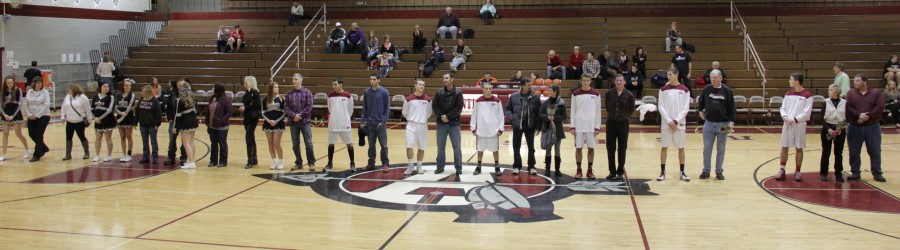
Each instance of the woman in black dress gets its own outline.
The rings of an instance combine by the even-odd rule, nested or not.
[[[243,81],[243,87],[247,90],[242,100],[243,106],[238,109],[243,115],[243,123],[245,130],[245,139],[248,152],[248,161],[245,167],[247,169],[251,168],[256,165],[258,165],[257,148],[255,137],[255,130],[258,125],[262,108],[262,102],[258,88],[257,81],[254,76],[246,76]]]
[[[4,82],[0,88],[0,104],[2,104],[3,144],[2,155],[0,155],[0,161],[4,161],[7,157],[6,156],[9,136],[9,132],[14,129],[17,136],[24,146],[25,150],[23,158],[27,159],[30,154],[30,149],[27,141],[22,133],[22,127],[23,117],[21,113],[20,104],[23,100],[23,92],[16,86],[14,81],[15,77],[11,75],[5,78]]]
[[[116,102],[116,119],[123,155],[119,160],[119,162],[130,162],[133,148],[133,130],[137,123],[135,112],[135,108],[134,108],[138,101],[136,96],[132,91],[132,85],[134,84],[134,80],[130,79],[125,79],[123,82],[123,92],[115,96]]]
[[[285,128],[284,121],[285,116],[284,107],[284,97],[280,95],[278,83],[273,82],[270,85],[269,92],[265,102],[266,108],[262,116],[264,120],[263,129],[267,139],[270,156],[272,157],[272,166],[269,168],[273,170],[277,169],[280,170],[284,168],[283,154],[283,150],[281,146],[281,138]]]
[[[195,133],[198,127],[197,111],[195,106],[196,104],[191,86],[189,83],[182,81],[178,103],[177,101],[175,124],[172,133],[177,133],[181,134],[182,144],[184,148],[187,156],[187,162],[181,167],[184,169],[191,169],[196,168],[195,159],[194,141]]]
[[[100,159],[101,146],[104,138],[106,139],[107,149],[107,154],[103,161],[106,162],[113,160],[111,156],[113,144],[111,137],[112,131],[116,126],[116,119],[112,112],[115,110],[115,104],[114,97],[109,93],[111,86],[107,83],[103,83],[100,87],[99,93],[92,98],[93,107],[92,112],[94,118],[95,130],[96,134],[95,147],[97,153],[93,159],[93,162],[98,162]]]

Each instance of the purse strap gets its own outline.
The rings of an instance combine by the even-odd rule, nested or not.
[[[83,119],[84,119],[84,116],[79,113],[74,107],[73,100],[76,97],[71,97],[70,100],[70,107],[77,115]]]

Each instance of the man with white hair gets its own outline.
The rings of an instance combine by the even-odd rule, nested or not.
[[[698,109],[700,117],[705,120],[703,130],[703,140],[704,146],[703,150],[704,164],[702,173],[699,179],[706,179],[710,177],[712,147],[715,142],[717,151],[715,172],[717,180],[724,180],[723,169],[723,164],[725,156],[726,138],[735,119],[736,109],[732,90],[723,84],[721,71],[714,69],[709,73],[713,83],[705,87],[699,99],[698,105]]]
[[[725,69],[722,69],[719,62],[717,61],[713,61],[710,69],[708,69],[704,75],[705,80],[707,84],[711,84],[712,82],[710,75],[711,77],[711,72],[715,70],[719,71],[722,77],[722,84],[727,85],[728,79],[727,75],[724,70]]]
[[[457,39],[457,35],[461,27],[459,17],[454,12],[453,14],[452,8],[448,6],[445,10],[445,14],[441,15],[438,22],[437,29],[436,33],[443,39],[447,39],[446,33],[450,32],[452,39]]]
[[[547,77],[553,79],[558,79],[553,77],[553,72],[560,72],[559,79],[564,80],[566,79],[565,74],[566,76],[566,68],[563,63],[561,59],[554,50],[550,50],[547,55]]]

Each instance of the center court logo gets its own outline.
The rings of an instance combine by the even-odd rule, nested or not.
[[[564,219],[554,213],[554,202],[575,195],[629,195],[629,187],[634,195],[651,196],[659,195],[651,192],[647,183],[649,179],[631,179],[629,183],[617,181],[577,179],[567,176],[553,178],[543,175],[529,175],[525,172],[513,176],[510,167],[505,165],[503,175],[497,176],[487,172],[477,175],[472,175],[472,166],[466,166],[462,175],[456,176],[452,166],[448,166],[443,174],[433,174],[436,168],[433,164],[423,165],[426,174],[407,176],[402,175],[406,165],[400,164],[392,166],[389,172],[383,173],[379,170],[352,174],[347,171],[327,174],[315,173],[259,174],[255,176],[297,186],[309,186],[318,194],[330,199],[351,204],[377,208],[414,211],[418,210],[432,212],[455,212],[458,216],[453,222],[480,223],[535,222]]]

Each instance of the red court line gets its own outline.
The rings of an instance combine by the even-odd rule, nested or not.
[[[625,183],[628,185],[628,189],[630,198],[632,204],[636,219],[641,235],[644,247],[646,250],[650,249],[648,240],[643,226],[638,207],[637,206],[633,191],[631,187],[629,177],[628,179],[627,170],[624,175],[625,179]]]
[[[276,248],[268,247],[250,246],[241,245],[225,244],[216,243],[196,242],[190,241],[168,240],[163,239],[143,238],[139,238],[123,236],[118,236],[104,235],[83,233],[67,232],[47,230],[30,229],[10,228],[4,227],[0,227],[0,230],[22,231],[33,232],[45,233],[64,234],[70,235],[91,236],[111,238],[154,241],[171,242],[203,245],[216,246],[236,247],[241,248],[271,249],[287,249],[285,248]]]

